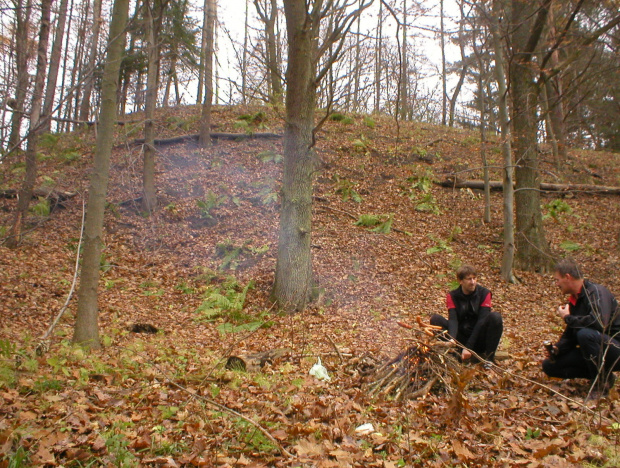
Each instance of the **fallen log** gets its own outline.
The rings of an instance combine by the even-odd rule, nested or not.
[[[68,200],[76,196],[79,192],[70,192],[54,190],[49,188],[42,187],[40,188],[35,188],[32,194],[33,198],[45,198],[51,200],[51,208],[52,210],[57,207],[65,208]],[[0,198],[4,198],[11,199],[19,197],[19,190],[13,189],[7,189],[5,190],[0,190]]]
[[[268,132],[254,133],[237,133],[215,132],[210,134],[211,139],[218,140],[228,140],[237,141],[249,139],[278,139],[282,138],[282,135]],[[199,134],[192,134],[164,139],[155,139],[154,142],[155,146],[168,146],[173,144],[189,142],[197,142],[199,138]],[[136,139],[130,143],[130,146],[136,146],[144,144],[144,138]]]
[[[570,192],[591,193],[607,195],[620,195],[620,187],[585,184],[563,184],[541,183],[539,189],[548,192]],[[435,183],[443,187],[454,188],[467,188],[480,190],[484,189],[484,180],[462,180],[446,179]],[[503,183],[500,181],[489,181],[489,188],[494,191],[501,191],[503,188]]]

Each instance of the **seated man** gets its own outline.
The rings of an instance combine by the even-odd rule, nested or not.
[[[499,344],[503,330],[503,323],[501,315],[497,312],[491,312],[491,291],[477,284],[477,272],[471,265],[463,265],[455,273],[460,286],[447,294],[446,300],[448,311],[448,319],[435,313],[430,320],[431,325],[441,326],[462,349],[461,354],[461,361],[470,360],[473,351],[483,359],[493,362],[497,348]]]
[[[606,395],[615,382],[613,370],[620,370],[620,312],[617,301],[609,290],[584,278],[578,266],[573,260],[566,259],[559,262],[555,268],[556,283],[563,294],[570,294],[568,303],[559,307],[556,313],[565,321],[566,327],[558,342],[548,352],[550,356],[542,362],[542,369],[549,376],[567,379],[574,378],[590,378],[593,384],[588,399],[597,399]]]

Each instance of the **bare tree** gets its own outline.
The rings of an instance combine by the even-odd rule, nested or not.
[[[116,115],[119,72],[125,37],[125,26],[127,21],[129,0],[115,0],[111,20],[107,53],[103,74],[101,104],[98,120],[98,129],[93,169],[90,180],[89,196],[84,231],[84,246],[81,269],[81,276],[78,297],[77,315],[74,330],[73,341],[92,348],[100,348],[98,321],[98,288],[101,252],[103,243],[103,225],[109,175],[110,159]]]
[[[27,92],[29,85],[28,62],[28,45],[30,18],[32,7],[31,0],[26,0],[25,6],[23,0],[16,0],[15,7],[15,26],[14,47],[16,59],[16,84],[15,97],[10,104],[13,109],[11,121],[11,132],[9,138],[8,145],[9,149],[16,148],[20,143],[22,122],[25,111],[25,104]]]
[[[207,11],[206,14],[205,33],[207,40],[205,54],[205,98],[202,104],[202,109],[200,127],[199,144],[203,147],[210,146],[210,140],[211,112],[213,96],[213,66],[214,44],[214,30],[216,14],[216,0],[206,0]]]
[[[380,2],[376,28],[377,32],[376,36],[375,53],[374,55],[375,59],[375,68],[374,77],[375,91],[374,112],[379,114],[381,106],[381,89],[382,63],[383,57],[382,53],[383,43],[383,25],[384,19],[383,6],[383,2]]]
[[[266,64],[268,73],[269,93],[269,99],[272,104],[281,104],[283,96],[282,78],[280,69],[278,49],[278,42],[276,32],[276,27],[278,16],[277,0],[254,0],[254,4],[258,15],[264,25],[266,54]]]
[[[7,247],[14,248],[21,244],[23,224],[31,201],[37,174],[36,156],[39,137],[41,133],[42,126],[40,121],[47,66],[47,53],[49,38],[51,8],[52,0],[41,0],[41,14],[37,54],[37,65],[30,112],[30,124],[27,139],[27,145],[25,154],[26,170],[23,183],[19,193],[16,215],[7,242]]]
[[[485,11],[484,13],[489,25],[495,54],[495,72],[498,89],[498,99],[497,103],[500,123],[503,161],[503,218],[504,222],[503,237],[503,253],[501,267],[502,277],[508,282],[515,283],[513,271],[515,245],[514,236],[514,208],[513,167],[509,113],[507,100],[508,94],[506,83],[506,67],[498,19],[498,13],[489,14]]]
[[[61,0],[57,17],[55,34],[50,57],[50,64],[44,103],[42,115],[44,119],[42,132],[49,132],[51,125],[51,118],[56,92],[56,88],[59,70],[61,61],[62,47],[64,36],[67,14],[68,0]]]
[[[283,309],[291,312],[303,310],[308,302],[312,281],[312,263],[310,250],[312,203],[312,179],[318,165],[314,149],[316,131],[314,119],[318,84],[325,77],[342,48],[342,40],[359,14],[370,4],[369,0],[350,13],[346,11],[346,2],[314,0],[283,0],[287,28],[288,54],[286,105],[286,118],[284,142],[284,170],[281,194],[280,224],[275,282],[273,290],[273,297]],[[328,13],[335,15],[334,26],[329,36],[319,45],[321,19]],[[332,55],[327,58],[322,69],[317,71],[317,64],[320,58],[333,44],[337,44]]]
[[[94,0],[92,32],[90,47],[86,69],[86,75],[84,78],[84,89],[81,97],[79,119],[81,121],[87,121],[89,117],[91,109],[91,96],[95,81],[94,73],[99,51],[98,48],[102,20],[101,16],[102,4],[102,0]]]
[[[167,1],[153,0],[152,4],[149,0],[144,1],[144,9],[148,63],[147,76],[147,84],[145,100],[144,153],[143,182],[142,209],[149,214],[153,213],[157,207],[157,201],[155,185],[155,159],[156,151],[154,143],[155,137],[154,119],[159,85],[160,43],[160,33],[163,15]]]

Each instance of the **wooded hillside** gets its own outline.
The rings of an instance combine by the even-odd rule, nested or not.
[[[251,138],[252,133],[283,134],[283,120],[269,108],[219,107],[213,108],[213,132],[245,134],[239,140],[219,139],[210,148],[199,148],[192,140],[158,146],[156,181],[159,209],[148,218],[141,213],[141,146],[132,144],[141,135],[132,124],[117,128],[105,214],[99,302],[102,349],[89,352],[71,344],[77,303],[72,291],[95,134],[92,130],[42,137],[36,197],[25,220],[24,239],[18,249],[0,248],[0,466],[576,466],[618,466],[617,435],[620,413],[617,389],[595,407],[582,404],[589,382],[545,379],[540,370],[544,339],[556,339],[564,326],[553,312],[564,300],[549,274],[515,270],[516,285],[501,279],[502,227],[502,192],[491,193],[491,222],[483,222],[484,200],[479,189],[445,188],[433,183],[455,176],[463,180],[482,178],[479,132],[439,126],[354,114],[331,116],[316,141],[320,165],[314,179],[311,244],[315,285],[311,304],[301,314],[280,314],[269,298],[274,279],[283,155],[281,138]],[[488,370],[476,364],[459,367],[425,396],[401,402],[368,396],[369,370],[404,351],[416,341],[415,319],[445,312],[445,293],[454,286],[454,270],[465,262],[480,269],[480,283],[493,291],[493,308],[503,314],[505,332],[499,349],[511,357]],[[620,207],[617,196],[577,192],[541,193],[543,221],[553,257],[573,256],[592,280],[606,285],[619,297]],[[548,146],[542,145],[540,172],[545,183],[620,186],[620,163],[615,153],[571,149],[564,171],[557,171]],[[6,238],[16,210],[15,192],[23,179],[24,163],[7,160],[1,166],[0,237]],[[198,133],[198,107],[158,110],[155,127],[158,139]],[[492,179],[501,179],[501,141],[492,134],[485,145]],[[332,380],[319,381],[308,373],[320,357]],[[250,364],[245,372],[224,368],[229,356],[240,356]],[[65,305],[66,310],[48,339],[40,340]],[[355,429],[370,422],[369,432]]]

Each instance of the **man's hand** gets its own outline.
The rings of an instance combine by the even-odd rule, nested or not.
[[[569,305],[567,304],[558,307],[557,311],[557,315],[561,317],[563,319],[568,315],[570,314],[569,309]]]
[[[472,354],[471,353],[468,349],[463,349],[461,358],[464,362],[465,361],[471,358]]]
[[[557,356],[558,351],[558,347],[554,345],[550,348],[552,349],[547,349],[547,355],[549,358],[553,358]]]

